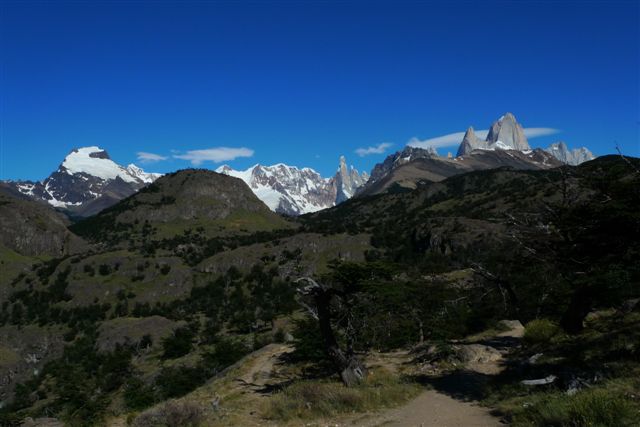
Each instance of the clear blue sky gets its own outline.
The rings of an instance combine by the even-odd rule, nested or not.
[[[114,160],[124,164],[137,161],[137,152],[155,153],[169,159],[142,165],[146,170],[164,172],[190,166],[189,161],[172,157],[189,151],[222,147],[253,149],[253,156],[226,162],[236,168],[280,162],[315,168],[324,175],[332,174],[342,153],[358,168],[368,170],[390,152],[402,148],[411,137],[426,139],[464,130],[470,125],[482,130],[508,110],[526,127],[560,128],[561,133],[529,140],[533,146],[545,146],[562,138],[571,148],[584,145],[599,155],[613,152],[617,141],[628,155],[640,156],[640,34],[639,1],[565,2],[560,1],[372,2],[277,2],[137,1],[49,2],[4,0],[0,5],[1,121],[0,179],[44,179],[73,147],[98,145],[108,150]],[[358,157],[355,149],[392,142],[386,153]],[[207,161],[200,166],[215,168],[216,164]],[[442,154],[456,149],[440,148]]]

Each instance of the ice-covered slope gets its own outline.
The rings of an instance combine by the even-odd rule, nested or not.
[[[251,189],[271,210],[288,215],[300,215],[331,207],[351,197],[357,188],[369,179],[366,173],[361,174],[353,168],[347,168],[345,157],[340,157],[340,165],[335,176],[331,178],[324,178],[315,170],[308,168],[300,168],[279,163],[271,166],[256,165],[244,171],[235,170],[227,165],[219,167],[216,172],[236,177],[242,179]]]

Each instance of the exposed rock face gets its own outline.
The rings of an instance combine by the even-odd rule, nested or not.
[[[476,149],[486,147],[486,142],[478,139],[474,131],[473,127],[469,127],[465,133],[463,140],[458,150],[457,154],[458,158]]]
[[[61,356],[64,346],[63,334],[65,330],[59,326],[49,326],[43,327],[35,325],[16,326],[11,324],[0,327],[0,353],[4,357],[0,357],[0,407],[12,401],[14,388],[18,384],[34,377],[35,374],[41,371],[45,363]]]
[[[46,205],[12,194],[14,190],[5,184],[0,184],[0,245],[8,248],[20,254],[31,256],[37,256],[46,255],[56,257],[77,251],[84,246],[84,242],[67,229],[68,221],[63,215]]]
[[[595,157],[586,147],[582,147],[570,150],[564,142],[560,141],[550,145],[545,151],[546,151],[565,164],[574,165],[578,165],[584,162],[595,159]]]
[[[472,127],[467,130],[457,152],[457,156],[459,157],[471,154],[475,150],[508,150],[527,151],[531,150],[522,127],[517,121],[513,114],[507,113],[492,124],[485,140],[478,139]]]
[[[488,149],[489,148],[509,149],[521,151],[528,151],[530,148],[522,127],[516,120],[512,113],[507,113],[494,123],[493,122],[486,139]]]
[[[333,185],[336,189],[336,193],[335,204],[341,203],[355,195],[357,189],[363,186],[369,178],[365,171],[361,174],[351,166],[350,170],[347,166],[345,156],[340,156],[340,165],[336,174],[333,179]]]
[[[270,166],[256,165],[244,171],[237,171],[226,165],[219,167],[216,172],[240,178],[248,185],[258,198],[262,200],[273,211],[287,215],[299,215],[316,211],[334,206],[353,196],[356,190],[366,182],[369,176],[365,173],[360,174],[356,169],[348,167],[345,158],[341,155],[340,164],[336,173],[332,178],[323,178],[319,173],[312,169],[278,164]]]
[[[134,193],[141,188],[158,178],[161,174],[147,173],[134,164],[124,167],[112,161],[106,151],[97,146],[74,149],[66,157],[57,170],[42,182],[20,181],[6,183],[21,193],[35,200],[43,201],[54,207],[65,209],[78,216],[86,216],[94,214],[101,210]]]

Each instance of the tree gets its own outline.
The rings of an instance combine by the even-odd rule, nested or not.
[[[301,303],[308,309],[310,313],[318,322],[321,334],[323,339],[325,351],[333,363],[344,384],[348,387],[350,387],[362,382],[366,373],[366,369],[362,362],[357,358],[352,349],[344,350],[339,346],[332,325],[332,313],[331,306],[333,298],[344,298],[344,294],[334,288],[325,286],[308,277],[298,279],[297,283],[305,283],[308,285],[298,288],[298,293],[302,296],[301,300],[309,300]]]

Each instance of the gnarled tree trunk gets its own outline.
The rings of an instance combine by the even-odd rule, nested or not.
[[[331,323],[331,313],[330,308],[331,298],[336,294],[333,290],[319,284],[312,279],[308,278],[299,279],[299,281],[306,281],[308,285],[297,290],[301,295],[312,298],[312,306],[305,304],[313,316],[318,320],[321,333],[324,342],[325,350],[332,361],[344,384],[349,387],[356,385],[364,379],[366,372],[366,368],[358,358],[353,353],[343,351],[338,344]]]

